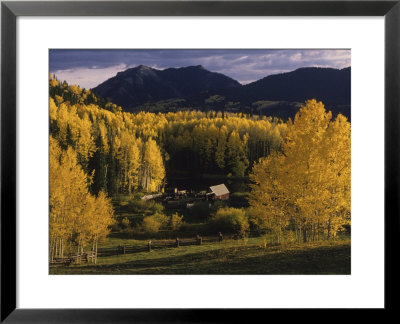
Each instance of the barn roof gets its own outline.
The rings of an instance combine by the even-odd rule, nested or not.
[[[217,196],[220,196],[225,194],[229,194],[229,191],[225,185],[226,184],[219,184],[221,185],[211,186],[210,187],[211,191]]]

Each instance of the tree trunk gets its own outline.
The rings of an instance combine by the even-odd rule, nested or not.
[[[63,242],[64,244],[63,240],[64,241],[62,237],[61,239],[61,243],[60,241],[61,247],[61,257],[63,260],[64,256],[64,246]]]
[[[54,238],[52,238],[50,242],[50,260],[53,261],[54,257]]]
[[[330,238],[330,231],[331,226],[330,222],[331,224],[331,219],[329,218],[328,224],[327,237],[328,241]]]
[[[96,236],[95,245],[95,264],[97,264],[97,258],[98,244],[98,239]]]
[[[95,241],[93,240],[91,252],[93,253],[91,253],[92,255],[91,262],[93,263],[94,262],[95,250]]]
[[[55,239],[55,257],[58,257],[58,251],[57,246],[58,248],[57,244],[58,245],[57,239]]]
[[[307,241],[307,233],[306,228],[303,228],[303,243],[306,243]]]

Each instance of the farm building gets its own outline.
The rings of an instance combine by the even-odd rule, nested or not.
[[[219,184],[221,185],[211,186],[210,188],[211,192],[215,194],[215,199],[224,200],[230,199],[229,198],[229,191],[225,185],[226,184]]]

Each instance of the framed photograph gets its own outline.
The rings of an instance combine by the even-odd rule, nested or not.
[[[393,308],[394,301],[389,296],[396,280],[388,255],[399,233],[398,220],[399,106],[400,4],[396,1],[127,1],[123,2],[3,1],[1,7],[1,162],[1,320],[9,323],[30,322],[221,322],[234,321],[240,309],[246,316],[269,309],[320,308]]]

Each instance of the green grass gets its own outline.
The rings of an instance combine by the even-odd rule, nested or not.
[[[100,257],[96,265],[92,264],[72,265],[68,267],[51,269],[50,274],[347,274],[351,274],[350,249],[350,239],[299,244],[281,245],[263,247],[260,238],[251,238],[246,242],[239,240],[227,240],[222,243],[211,243],[198,246],[182,246],[178,248],[165,248],[146,252]],[[114,247],[120,244],[141,246],[146,245],[146,241],[142,241],[123,239],[110,239],[100,247]]]

